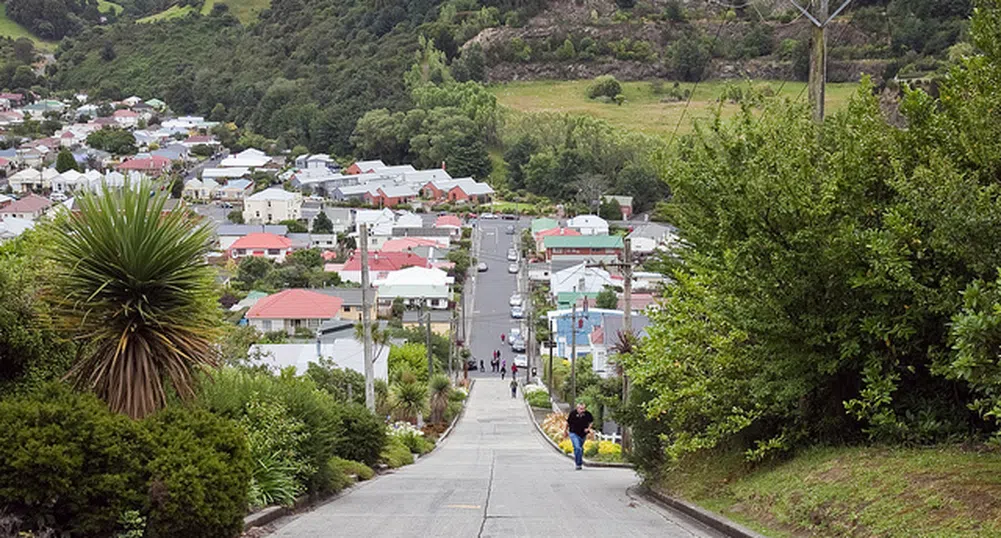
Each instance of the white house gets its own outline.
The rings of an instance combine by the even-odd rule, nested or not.
[[[201,200],[210,200],[216,197],[216,194],[220,188],[220,185],[211,179],[206,178],[202,180],[196,179],[187,180],[184,186],[183,193],[184,197]]]
[[[218,190],[218,197],[223,200],[230,201],[237,201],[242,200],[251,195],[253,188],[253,182],[246,179],[236,179],[228,181],[226,185],[221,186]]]
[[[243,212],[245,222],[253,224],[267,224],[276,223],[286,220],[296,220],[300,219],[303,200],[300,193],[286,191],[282,188],[274,187],[265,190],[246,198],[245,205]]]
[[[385,279],[374,282],[379,292],[379,301],[389,305],[397,297],[402,298],[405,305],[417,305],[422,300],[427,300],[429,308],[445,310],[449,308],[449,301],[451,294],[451,285],[454,281],[454,277],[449,277],[446,272],[440,269],[420,267],[409,267],[389,273]]]
[[[395,225],[396,221],[396,217],[392,210],[386,208],[379,210],[358,210],[355,215],[356,233],[360,236],[360,226],[365,223],[368,227],[368,234],[370,237],[375,236],[390,236]]]
[[[201,175],[202,178],[217,179],[235,179],[244,177],[251,174],[250,168],[234,167],[232,168],[206,168],[202,170]]]
[[[560,293],[568,292],[589,293],[599,293],[607,286],[622,286],[624,281],[613,279],[609,272],[597,267],[588,267],[584,262],[550,274],[550,293],[555,297]]]
[[[272,158],[268,156],[262,151],[251,148],[237,154],[227,157],[220,163],[220,167],[227,168],[247,168],[251,169],[263,167],[272,162]]]
[[[15,174],[8,179],[10,188],[14,192],[27,192],[31,190],[52,189],[52,181],[60,174],[53,168],[38,169],[32,168],[28,168]]]
[[[351,369],[361,374],[365,373],[363,344],[352,337],[337,339],[331,342],[300,344],[255,344],[251,346],[249,355],[253,364],[264,365],[276,373],[290,366],[294,366],[298,375],[306,374],[309,362],[317,362],[321,359],[331,359],[338,367]],[[388,358],[391,346],[373,346],[372,352],[373,356],[374,378],[388,380]]]
[[[567,221],[567,227],[576,230],[582,235],[586,236],[591,235],[609,235],[609,227],[608,222],[596,215],[580,215]]]
[[[15,217],[7,217],[0,220],[0,243],[18,237],[26,231],[34,227],[34,221]]]
[[[631,240],[631,248],[633,253],[642,254],[649,254],[657,250],[671,249],[678,243],[678,237],[670,227],[654,223],[648,223],[636,227],[628,236]]]

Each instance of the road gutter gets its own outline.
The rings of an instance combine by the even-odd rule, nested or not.
[[[729,538],[765,538],[764,536],[742,526],[720,515],[688,502],[669,495],[655,488],[643,485],[633,487],[626,491],[632,491],[655,503],[664,507],[681,513],[721,533]]]

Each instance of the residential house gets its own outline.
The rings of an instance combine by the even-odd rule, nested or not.
[[[602,291],[607,287],[622,287],[624,281],[620,278],[616,279],[606,270],[596,267],[588,267],[586,263],[581,263],[559,271],[554,271],[550,277],[550,293],[555,297],[564,292],[571,292],[591,294],[596,294]]]
[[[336,207],[325,207],[321,210],[331,222],[333,234],[345,233],[351,230],[354,226],[354,210],[350,208]],[[313,226],[312,220],[309,225],[311,230]]]
[[[571,309],[555,309],[547,312],[546,314],[555,347],[553,351],[554,355],[564,358],[570,358],[572,345],[574,341],[574,333],[576,333],[576,347],[577,357],[587,356],[591,351],[590,346],[590,338],[595,328],[600,327],[604,324],[606,315],[612,316],[617,315],[621,317],[622,313],[614,310],[594,309],[583,310],[578,308],[575,312]]]
[[[251,148],[234,155],[230,155],[221,161],[220,167],[245,168],[254,169],[266,167],[273,163],[273,159],[265,154],[264,152],[253,148]]]
[[[182,144],[177,143],[168,145],[157,150],[152,151],[151,155],[165,158],[173,162],[187,162],[192,160],[189,148]]]
[[[115,167],[121,173],[135,172],[150,177],[158,177],[169,171],[171,166],[171,160],[164,157],[144,154],[122,162]]]
[[[360,321],[362,316],[362,288],[328,287],[313,289],[312,291],[341,299],[342,305],[339,315],[339,319],[346,320]],[[375,320],[377,314],[376,310],[377,298],[378,294],[376,289],[370,290],[370,319]]]
[[[0,217],[0,243],[13,239],[19,236],[29,229],[33,228],[35,223],[31,220],[14,217]]]
[[[409,267],[429,268],[431,265],[427,259],[408,252],[394,252],[372,251],[368,253],[368,265],[370,282],[387,279],[390,274]],[[361,283],[361,256],[360,251],[356,251],[344,264],[327,264],[324,269],[331,272],[337,272],[343,281]]]
[[[240,201],[251,195],[253,191],[254,185],[252,181],[245,179],[236,179],[228,181],[225,185],[220,186],[217,192],[220,199],[227,201]]]
[[[305,329],[314,332],[318,330],[323,322],[340,316],[343,300],[339,297],[304,289],[288,289],[258,300],[245,315],[249,325],[263,332],[283,331],[292,336],[298,329]]]
[[[227,253],[230,258],[235,260],[247,256],[264,257],[280,263],[284,262],[287,255],[292,252],[292,241],[286,237],[268,233],[252,233],[239,238],[227,249]]]
[[[283,225],[260,225],[238,224],[221,224],[216,229],[216,237],[218,238],[220,251],[228,251],[233,244],[239,239],[253,233],[264,233],[283,236],[288,233],[287,227]]]
[[[673,228],[656,223],[646,223],[636,227],[628,236],[631,240],[631,248],[633,253],[644,255],[650,254],[657,250],[669,250],[678,244],[678,237]]]
[[[160,127],[168,129],[177,129],[183,132],[192,131],[202,129],[206,130],[216,126],[219,122],[212,122],[206,121],[204,117],[198,116],[183,116],[171,119],[162,122]]]
[[[390,208],[403,204],[409,203],[417,198],[419,194],[418,190],[410,186],[402,185],[400,186],[382,186],[377,188],[362,195],[365,202],[374,206]]]
[[[122,100],[123,104],[129,107],[135,106],[143,102],[144,100],[137,96],[132,96]]]
[[[603,324],[592,327],[592,333],[588,335],[589,353],[592,359],[592,371],[601,377],[606,378],[614,377],[618,373],[614,364],[609,360],[616,354],[615,350],[620,338],[620,334],[624,329],[623,315],[608,315],[603,317]],[[640,339],[647,337],[646,329],[650,324],[650,319],[643,315],[633,315],[631,319],[632,333]]]
[[[211,200],[217,197],[217,193],[221,186],[213,180],[207,178],[202,180],[196,179],[191,179],[184,183],[183,196],[187,198],[201,200]]]
[[[563,260],[567,261],[610,262],[620,258],[623,250],[623,240],[620,236],[596,235],[583,235],[574,237],[562,236],[553,236],[544,238],[543,243],[545,258],[550,261]]]
[[[457,215],[441,215],[435,220],[434,227],[444,229],[448,229],[453,240],[460,240],[462,235],[462,221]]]
[[[453,202],[464,202],[479,203],[488,202],[495,191],[488,184],[480,182],[463,182],[449,189],[447,197],[448,201]]]
[[[447,310],[430,310],[425,313],[423,313],[418,310],[404,310],[402,322],[404,328],[408,329],[425,327],[429,316],[432,333],[447,337],[451,331],[451,326],[453,311]]]
[[[443,244],[446,248],[450,246],[452,238],[452,231],[448,228],[444,228],[422,227],[395,227],[392,229],[391,238],[418,238],[432,240]]]
[[[252,171],[248,168],[206,168],[201,171],[201,177],[218,180],[222,180],[242,178],[250,175]]]
[[[417,170],[410,172],[406,172],[399,176],[400,180],[409,185],[416,186],[420,189],[424,187],[429,182],[437,180],[451,180],[452,177],[446,170],[438,168],[438,169]]]
[[[379,292],[379,305],[391,305],[394,299],[401,298],[405,306],[417,306],[422,303],[432,309],[445,310],[450,307],[451,289],[454,279],[441,269],[419,266],[413,266],[391,272],[383,278],[378,278],[373,281]]]
[[[51,189],[52,181],[60,174],[53,168],[36,169],[34,168],[27,168],[9,177],[9,185],[12,191],[16,193]]]
[[[8,158],[0,157],[0,177],[6,177],[11,174],[15,172],[17,168],[13,160]]]
[[[386,168],[386,165],[380,160],[372,160],[370,161],[358,161],[354,163],[345,170],[345,174],[356,174],[371,173],[377,170]]]
[[[326,154],[317,154],[309,155],[307,154],[296,157],[295,164],[297,168],[307,170],[322,170],[337,173],[340,169],[340,165],[332,158]]]
[[[138,124],[140,117],[139,113],[126,109],[120,109],[115,111],[112,115],[117,125],[125,129],[135,128]]]
[[[193,135],[179,142],[190,150],[196,146],[203,145],[211,147],[216,147],[220,145],[220,142],[212,135]]]
[[[609,234],[609,226],[607,221],[596,215],[581,215],[567,220],[567,227],[578,231],[581,235],[588,236],[600,236]]]
[[[243,213],[245,222],[255,224],[270,224],[288,220],[296,220],[300,219],[303,200],[300,193],[286,191],[279,187],[273,187],[254,194],[246,198]]]
[[[11,197],[6,195],[0,194],[0,208],[6,207],[8,205],[14,201],[15,201],[15,199]]]
[[[627,220],[631,218],[633,214],[633,197],[629,196],[605,195],[602,200],[608,201],[613,200],[617,202],[621,208],[622,220]]]
[[[157,111],[162,112],[166,109],[166,103],[158,99],[153,98],[145,102],[150,107]]]
[[[363,224],[367,225],[369,238],[369,244],[370,250],[378,250],[372,246],[382,243],[375,238],[382,236],[383,241],[391,235],[396,222],[396,215],[389,209],[382,209],[380,210],[358,210],[355,214],[355,234],[360,238],[360,229]]]
[[[554,219],[546,217],[542,217],[540,218],[536,218],[531,221],[530,229],[533,236],[543,231],[559,228],[560,226],[559,222]]]
[[[14,201],[0,209],[0,219],[13,218],[21,219],[31,221],[35,221],[44,214],[51,208],[52,203],[49,199],[33,194],[29,194],[15,201]]]
[[[363,344],[351,334],[334,340],[305,344],[253,344],[248,351],[253,365],[264,366],[277,373],[293,366],[298,375],[306,374],[309,363],[317,363],[322,359],[331,360],[337,367],[349,369],[364,375],[365,355]],[[388,381],[388,361],[390,345],[372,347],[372,362],[375,378]]]
[[[543,242],[546,237],[572,237],[581,236],[580,232],[571,228],[562,228],[558,227],[556,228],[546,229],[534,234],[535,243],[537,252],[541,252],[544,250],[544,246]]]

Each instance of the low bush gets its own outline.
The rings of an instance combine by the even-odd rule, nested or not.
[[[391,436],[381,455],[381,458],[385,464],[394,469],[414,463],[413,455],[409,448],[398,438]]]
[[[387,441],[386,427],[383,421],[368,410],[365,406],[357,404],[349,404],[342,409],[339,435],[335,448],[336,454],[343,458],[360,462],[366,465],[375,465]]]
[[[406,446],[411,452],[422,455],[431,451],[434,447],[434,443],[425,438],[424,433],[409,423],[401,421],[390,426],[389,431],[390,437]]]
[[[140,424],[120,415],[113,414],[93,395],[75,393],[62,384],[52,383],[34,393],[0,402],[0,506],[4,507],[8,517],[20,519],[24,525],[44,523],[58,532],[81,536],[111,535],[116,528],[119,514],[142,505],[145,492],[144,470],[148,439]]]
[[[548,414],[542,422],[541,427],[546,434],[556,442],[560,442],[566,438],[565,430],[567,423],[567,415],[561,412],[555,412]]]
[[[329,460],[327,464],[328,474],[330,478],[326,486],[327,492],[334,493],[341,491],[350,486],[353,482],[350,476],[352,474],[351,469],[346,463],[349,460],[345,460],[335,457]]]
[[[622,94],[622,87],[615,77],[610,75],[603,75],[595,78],[593,82],[587,87],[587,96],[591,99],[595,99],[602,96],[611,100],[617,95]]]
[[[527,393],[526,399],[531,406],[533,407],[546,409],[551,407],[550,399],[547,392],[542,392],[536,391]]]
[[[251,461],[246,439],[240,428],[232,422],[199,409],[169,408],[145,421],[153,448],[149,465],[149,512],[146,536],[150,538],[182,536],[196,538],[210,538],[239,535],[243,528],[243,518],[246,513],[251,472]]]
[[[346,474],[357,476],[359,481],[363,481],[368,480],[374,477],[374,470],[370,467],[361,462],[334,457],[334,460],[337,460],[339,464]]]
[[[584,456],[588,457],[592,457],[597,455],[599,451],[599,443],[591,440],[586,440],[583,447],[584,451]]]

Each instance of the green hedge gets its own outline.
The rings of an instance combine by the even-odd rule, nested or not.
[[[532,407],[548,409],[552,406],[547,392],[543,391],[534,391],[536,392],[531,392],[527,395],[526,399]]]

